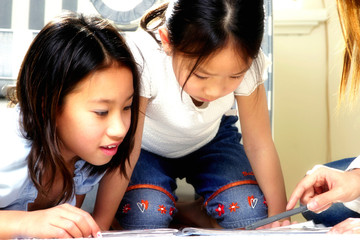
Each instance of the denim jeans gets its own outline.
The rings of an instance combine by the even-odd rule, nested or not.
[[[117,212],[116,217],[124,229],[144,229],[168,227],[177,211],[176,204],[177,197],[173,194],[176,188],[176,178],[186,178],[186,181],[194,186],[196,193],[204,198],[204,206],[208,214],[217,220],[220,226],[227,228],[242,228],[254,222],[267,217],[267,207],[265,198],[257,183],[248,159],[247,158],[243,147],[240,143],[241,135],[235,125],[237,116],[224,116],[217,134],[212,141],[198,150],[184,157],[173,159],[167,158],[142,150],[137,164],[133,172],[128,188]]]
[[[353,217],[359,218],[360,214],[349,209],[345,207],[343,203],[335,203],[328,209],[318,214],[308,211],[302,214],[308,220],[312,220],[317,224],[322,224],[329,227],[333,226],[350,217],[355,218]],[[355,158],[348,158],[336,161],[325,164],[326,166],[334,168],[341,170],[346,170],[347,168],[354,159]]]

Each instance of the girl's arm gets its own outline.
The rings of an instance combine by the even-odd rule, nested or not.
[[[271,216],[279,213],[285,211],[286,205],[286,196],[283,176],[279,160],[272,138],[266,95],[264,85],[262,84],[249,96],[236,96],[238,107],[244,146],[247,156],[248,157],[259,185],[265,196],[268,207],[268,215]]]
[[[31,238],[78,238],[97,237],[100,232],[100,229],[90,214],[76,207],[66,204],[60,205],[49,209],[26,212],[28,211],[20,211],[0,210],[0,239],[8,239],[20,237]]]
[[[119,169],[114,171],[106,174],[100,182],[93,214],[94,219],[98,224],[102,230],[108,230],[112,223],[123,196],[125,192],[128,185],[129,181],[126,177],[121,175]],[[130,178],[133,170],[140,154],[141,146],[142,135],[145,117],[146,107],[147,107],[148,99],[140,96],[140,109],[137,130],[136,129],[134,149],[130,155],[130,162],[127,166],[126,172]]]

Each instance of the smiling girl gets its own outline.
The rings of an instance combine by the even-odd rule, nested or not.
[[[31,237],[42,238],[101,237],[101,230],[108,230],[122,196],[118,194],[100,194],[112,192],[111,176],[125,176],[127,172],[127,164],[133,144],[138,115],[139,96],[138,91],[139,72],[133,57],[118,30],[106,21],[99,18],[72,14],[65,14],[46,25],[35,38],[26,55],[19,73],[14,99],[15,107],[2,110],[0,114],[2,118],[0,145],[2,155],[0,162],[0,238]],[[86,193],[99,183],[99,188],[93,216],[80,209]],[[123,185],[124,190],[127,184],[126,180]]]

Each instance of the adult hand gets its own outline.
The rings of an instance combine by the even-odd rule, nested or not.
[[[336,225],[329,231],[329,233],[340,234],[350,234],[348,233],[355,234],[355,233],[358,234],[360,233],[360,218],[349,218]]]
[[[26,237],[47,238],[78,238],[97,237],[101,237],[100,229],[89,213],[68,204],[63,204],[55,207],[43,210],[39,210],[25,213],[24,217],[20,218],[21,224],[20,222],[21,235]]]
[[[298,201],[308,206],[308,209],[314,212],[320,212],[325,210],[330,207],[332,203],[339,202],[345,202],[353,200],[360,196],[360,189],[357,187],[360,181],[360,169],[345,172],[324,166],[318,166],[314,167],[297,185],[290,198],[287,205],[287,210],[294,208]]]

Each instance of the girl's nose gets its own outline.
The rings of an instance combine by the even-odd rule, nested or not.
[[[207,86],[204,91],[206,96],[208,99],[209,100],[214,100],[218,98],[223,96],[224,88],[222,84],[220,83],[214,83],[212,84]]]
[[[124,138],[127,132],[127,129],[123,120],[121,116],[113,116],[109,121],[109,123],[107,131],[107,135],[112,138],[117,139],[119,139]]]

